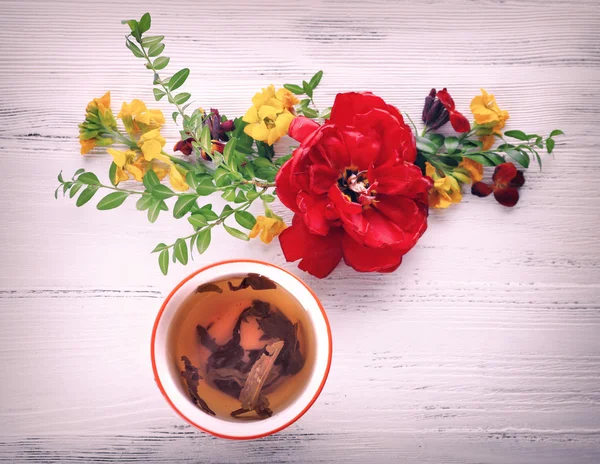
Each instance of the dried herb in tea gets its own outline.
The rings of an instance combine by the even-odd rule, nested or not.
[[[237,291],[245,289],[250,287],[255,290],[263,290],[276,289],[277,285],[270,279],[264,276],[257,274],[253,273],[249,273],[242,281],[238,286],[234,286],[231,282],[228,282],[229,289],[232,291]]]
[[[217,285],[213,283],[209,283],[201,285],[197,288],[196,293],[216,292],[220,294],[224,292],[223,291],[222,288]]]
[[[188,391],[194,403],[201,409],[208,414],[215,416],[216,414],[210,408],[206,402],[199,396],[198,390],[199,382],[202,378],[199,373],[197,368],[193,366],[190,360],[185,355],[180,358],[184,362],[185,370],[181,372],[182,377],[185,379],[188,387]]]

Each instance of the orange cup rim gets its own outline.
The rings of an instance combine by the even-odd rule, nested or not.
[[[318,297],[308,285],[301,279],[295,275],[279,266],[264,261],[248,259],[233,259],[220,261],[203,267],[195,271],[182,280],[169,294],[165,299],[156,317],[152,332],[151,343],[151,360],[154,377],[158,387],[166,401],[179,416],[191,425],[198,429],[217,437],[234,440],[248,440],[262,438],[276,433],[290,426],[304,415],[313,405],[321,393],[327,380],[331,366],[332,358],[332,336],[330,324],[326,313]],[[194,422],[179,410],[171,400],[164,388],[159,377],[155,357],[155,342],[158,325],[168,303],[175,293],[187,282],[200,273],[217,266],[233,263],[251,263],[265,265],[275,268],[288,274],[294,278],[308,290],[317,303],[325,322],[328,336],[328,357],[326,369],[322,380],[314,396],[305,407],[305,408],[285,424],[265,433],[255,435],[241,436],[231,436],[215,432]]]

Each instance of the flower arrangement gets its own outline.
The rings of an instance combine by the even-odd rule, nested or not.
[[[190,108],[190,93],[180,91],[190,73],[186,67],[166,77],[162,76],[170,61],[164,54],[164,36],[148,36],[152,18],[147,12],[140,20],[123,21],[131,28],[125,46],[153,72],[154,96],[157,101],[165,98],[174,106],[173,121],[181,126],[181,138],[172,148],[182,156],[167,153],[160,129],[167,123],[163,113],[139,100],[123,103],[116,117],[111,109],[110,92],[89,102],[79,136],[83,156],[96,147],[105,147],[112,158],[108,174],[110,183],[102,183],[96,174],[80,169],[67,181],[59,173],[56,194],[61,190],[82,207],[101,190],[111,191],[96,204],[99,211],[119,207],[130,197],[137,198],[137,210],[146,211],[149,222],[154,222],[162,211],[169,211],[167,200],[173,200],[172,213],[176,219],[186,218],[192,229],[188,236],[155,247],[161,271],[166,274],[171,260],[186,265],[194,249],[202,253],[210,246],[212,229],[221,226],[232,236],[246,241],[256,237],[268,244],[277,236],[287,261],[299,261],[299,268],[319,278],[327,276],[342,261],[359,272],[392,272],[401,264],[402,258],[426,231],[429,208],[446,208],[461,201],[463,186],[470,185],[471,194],[482,198],[492,194],[501,205],[512,208],[519,201],[519,189],[524,183],[523,172],[534,158],[541,167],[540,150],[552,153],[559,130],[554,130],[546,137],[517,130],[503,131],[510,114],[499,107],[494,96],[484,90],[471,101],[472,123],[458,110],[446,88],[427,94],[421,118],[424,127],[420,132],[407,114],[408,124],[397,108],[369,92],[337,94],[333,106],[319,113],[312,97],[323,76],[322,70],[300,85],[286,84],[277,90],[272,84],[254,95],[250,108],[242,117],[228,118],[215,109]],[[290,155],[275,154],[274,145],[286,134],[300,143]],[[277,199],[295,214],[289,226],[269,206]],[[213,211],[212,204],[201,199],[217,193],[228,202],[220,213]],[[254,216],[248,208],[259,200],[264,206],[264,215]],[[484,167],[494,167],[492,183],[483,183]],[[449,122],[456,135],[443,136],[437,130]],[[120,183],[131,180],[139,182],[141,189],[122,189]],[[170,187],[160,182],[167,177]]]

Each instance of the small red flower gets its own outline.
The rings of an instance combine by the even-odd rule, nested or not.
[[[400,265],[402,258],[416,243],[426,229],[428,212],[427,197],[431,182],[414,163],[416,155],[415,139],[398,110],[371,93],[346,93],[337,95],[329,118],[323,126],[304,117],[294,118],[289,129],[289,135],[301,143],[291,158],[283,165],[276,178],[277,192],[281,202],[295,213],[292,225],[280,234],[280,244],[287,261],[300,260],[299,267],[317,277],[326,277],[342,260],[359,272],[392,272]]]
[[[453,100],[445,88],[437,92],[437,97],[442,104],[448,112],[450,118],[450,122],[452,126],[456,132],[469,132],[470,128],[470,124],[467,118],[455,109],[455,104]]]
[[[181,140],[176,143],[173,149],[175,151],[179,151],[188,156],[193,152],[193,148],[192,143],[194,139],[190,137],[191,138],[189,138],[185,140]]]
[[[474,183],[471,190],[473,194],[479,197],[487,197],[493,192],[496,200],[504,206],[511,207],[517,204],[519,197],[518,188],[522,186],[525,181],[523,172],[517,170],[513,163],[504,163],[497,166],[492,177],[493,185],[486,184],[482,182],[478,182]]]

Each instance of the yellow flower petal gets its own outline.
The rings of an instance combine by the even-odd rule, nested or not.
[[[246,113],[242,119],[244,122],[251,123],[256,123],[260,121],[257,108],[253,106],[248,109]]]
[[[260,119],[264,119],[269,118],[267,119],[275,120],[277,117],[277,109],[272,106],[266,105],[262,105],[258,111],[258,115]]]
[[[245,127],[244,130],[245,133],[254,139],[260,141],[266,141],[269,136],[269,130],[264,122],[259,122],[255,124],[250,124]]]
[[[86,154],[96,146],[96,141],[95,139],[83,140],[79,140],[81,147],[80,154],[85,155]]]
[[[170,183],[173,188],[178,191],[185,191],[189,190],[189,187],[185,180],[185,176],[180,172],[177,166],[172,165],[169,172],[169,177]]]
[[[162,146],[158,141],[154,140],[150,140],[143,143],[141,147],[144,157],[148,161],[150,161],[161,156]]]
[[[117,184],[122,181],[130,180],[128,175],[122,167],[117,167],[115,174],[115,179],[113,179],[114,183]]]
[[[488,135],[480,137],[480,141],[484,143],[483,144],[482,150],[487,150],[491,149],[494,143],[495,139],[494,135]]]

